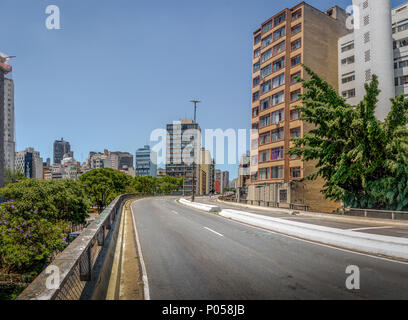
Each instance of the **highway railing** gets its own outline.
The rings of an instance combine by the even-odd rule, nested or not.
[[[119,225],[118,221],[121,217],[122,207],[126,201],[138,196],[129,194],[119,196],[64,250],[53,261],[22,293],[16,300],[75,300],[104,299],[109,281],[111,267],[113,262],[115,245],[119,229]]]
[[[381,210],[371,209],[346,208],[345,208],[343,211],[344,216],[345,215],[372,218],[388,219],[397,220],[408,220],[408,212],[404,211]]]

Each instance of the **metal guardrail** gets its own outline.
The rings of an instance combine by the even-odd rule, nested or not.
[[[97,261],[101,253],[105,246],[107,239],[111,237],[113,232],[113,226],[116,225],[116,219],[125,201],[135,197],[135,195],[121,195],[116,198],[65,250],[61,252],[49,266],[24,290],[17,300],[77,300],[89,298],[89,292],[92,288],[91,282],[95,280],[95,273],[100,271],[102,262]],[[51,266],[58,267],[60,280],[58,289],[53,289],[47,288],[47,281],[52,273],[47,273],[47,269]]]
[[[343,215],[355,216],[371,218],[387,219],[396,220],[408,220],[408,212],[404,211],[381,210],[374,209],[370,209],[348,208],[344,208],[343,212]]]
[[[278,202],[273,201],[255,200],[242,200],[241,198],[240,203],[250,205],[265,207],[278,208],[282,208],[291,209],[293,210],[298,209],[306,211],[309,211],[309,206],[303,204],[291,203],[286,203],[282,204]]]

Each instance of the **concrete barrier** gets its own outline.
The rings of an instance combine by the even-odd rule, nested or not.
[[[259,227],[297,237],[304,239],[323,243],[343,248],[361,252],[385,256],[399,259],[408,260],[408,239],[402,238],[371,234],[322,226],[259,215],[237,210],[226,209],[219,212],[220,216]]]
[[[220,212],[221,210],[222,209],[218,206],[200,203],[194,202],[189,201],[183,198],[182,198],[178,201],[182,204],[196,209],[208,212]]]

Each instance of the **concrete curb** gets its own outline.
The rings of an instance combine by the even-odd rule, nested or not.
[[[193,202],[187,200],[183,198],[181,198],[180,200],[179,198],[179,203],[196,209],[208,212],[220,212],[221,210],[222,209],[218,206],[205,204],[201,203]]]
[[[355,251],[384,256],[408,261],[408,239],[402,238],[371,234],[333,228],[298,222],[290,220],[276,218],[230,209],[224,209],[219,214],[220,216],[262,228],[312,241],[319,242]]]
[[[366,223],[374,225],[385,226],[395,226],[408,227],[408,222],[398,220],[382,219],[372,218],[358,217],[342,215],[323,213],[311,212],[299,210],[293,210],[281,208],[270,208],[252,205],[248,205],[239,203],[225,201],[217,199],[217,202],[236,207],[256,210],[280,214],[290,214],[294,211],[298,212],[297,216],[316,218],[319,218],[327,220],[339,221],[353,223]]]

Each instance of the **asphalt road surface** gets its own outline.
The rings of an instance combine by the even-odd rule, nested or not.
[[[301,240],[238,223],[213,214],[201,212],[176,203],[176,198],[139,199],[132,206],[147,274],[151,299],[199,300],[252,299],[408,299],[408,264],[373,257]],[[359,267],[360,276],[359,290],[350,290],[346,288],[346,279],[351,275],[346,273],[346,268],[351,265]]]

